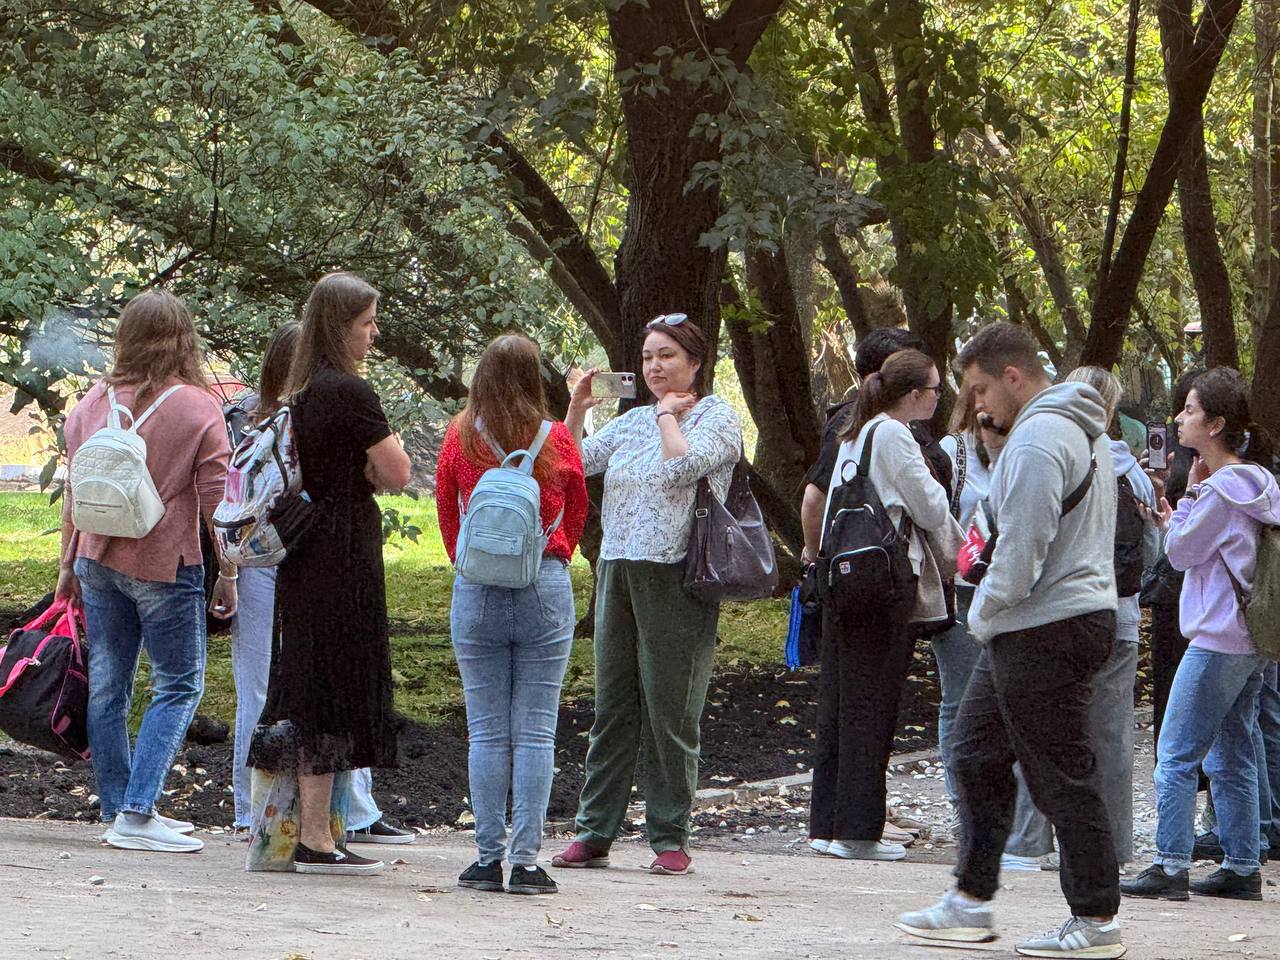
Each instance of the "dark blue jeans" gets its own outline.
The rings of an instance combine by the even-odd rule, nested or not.
[[[180,566],[174,583],[134,579],[84,557],[76,561],[88,630],[89,680],[88,733],[103,819],[109,821],[120,811],[151,814],[203,693],[206,639],[202,565]],[[152,696],[131,754],[127,718],[141,649],[145,648],[151,665]]]

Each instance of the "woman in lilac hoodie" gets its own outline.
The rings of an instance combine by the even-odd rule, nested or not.
[[[1180,604],[1181,631],[1191,642],[1175,676],[1159,744],[1156,773],[1158,823],[1154,864],[1133,880],[1121,882],[1123,894],[1185,901],[1189,890],[1201,895],[1251,900],[1262,900],[1259,853],[1258,774],[1252,735],[1264,661],[1250,638],[1239,602],[1253,587],[1259,531],[1263,525],[1280,525],[1280,487],[1262,463],[1271,463],[1269,439],[1250,419],[1247,384],[1237,371],[1217,367],[1197,379],[1177,420],[1179,443],[1198,451],[1188,479],[1188,492],[1174,511],[1162,498],[1162,519],[1167,531],[1165,550],[1173,567],[1187,572]],[[1219,832],[1225,855],[1221,868],[1206,878],[1189,883],[1199,766],[1202,762],[1212,781]]]

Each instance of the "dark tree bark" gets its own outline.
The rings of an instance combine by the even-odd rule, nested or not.
[[[845,250],[833,224],[829,224],[820,232],[819,237],[823,254],[822,263],[835,282],[845,312],[853,328],[856,340],[860,340],[871,330],[871,323],[861,298],[857,268]]]
[[[747,256],[747,278],[759,301],[767,322],[752,323],[740,317],[728,323],[733,359],[758,435],[754,466],[756,474],[770,486],[777,502],[774,531],[796,554],[804,544],[797,507],[808,467],[817,459],[820,443],[820,425],[810,392],[809,355],[785,254],[758,250]]]
[[[1170,107],[1157,147],[1110,271],[1096,294],[1082,362],[1110,368],[1118,361],[1122,352],[1125,333],[1150,248],[1176,182],[1186,144],[1201,121],[1201,110],[1241,6],[1241,0],[1207,0],[1193,32],[1191,28],[1190,0],[1159,0],[1157,10],[1163,33],[1167,32],[1172,41],[1166,44],[1170,97]]]
[[[1139,0],[1129,0],[1129,10],[1126,40],[1125,73],[1116,157],[1110,197],[1099,266],[1097,287],[1102,287],[1110,270],[1121,204],[1123,197],[1129,145],[1132,101],[1136,83],[1136,54],[1139,17]]]
[[[1205,348],[1205,362],[1208,367],[1223,366],[1238,367],[1239,360],[1232,308],[1231,282],[1219,243],[1208,169],[1203,127],[1201,122],[1192,134],[1178,178],[1178,192],[1183,234],[1190,268],[1199,303]]]

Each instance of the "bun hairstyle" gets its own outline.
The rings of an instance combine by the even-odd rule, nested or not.
[[[929,356],[918,350],[908,349],[896,352],[887,359],[881,369],[873,373],[864,380],[859,392],[855,415],[851,424],[841,436],[842,440],[855,438],[865,424],[914,390],[928,387],[935,364]]]
[[[1196,392],[1199,404],[1208,418],[1221,418],[1224,422],[1223,429],[1216,436],[1227,449],[1244,459],[1270,468],[1273,461],[1273,443],[1267,431],[1252,421],[1248,400],[1249,392],[1247,383],[1239,372],[1229,367],[1216,367],[1198,376],[1190,388]]]

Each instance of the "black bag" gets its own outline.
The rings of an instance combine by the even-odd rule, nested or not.
[[[705,476],[698,481],[691,535],[685,563],[684,590],[692,596],[704,602],[711,603],[727,600],[752,600],[771,596],[778,585],[778,571],[772,541],[758,504],[750,491],[746,458],[742,455],[734,468],[725,504],[720,504]]]
[[[1174,569],[1167,557],[1162,553],[1149,570],[1144,574],[1139,595],[1140,606],[1147,607],[1175,608],[1179,605],[1184,576],[1184,572]]]
[[[844,620],[876,618],[899,619],[907,614],[915,601],[916,578],[908,555],[910,520],[905,518],[902,532],[894,525],[869,477],[873,441],[878,422],[868,432],[855,475],[847,480],[842,475],[831,491],[818,559],[820,589],[824,605]]]
[[[1114,557],[1115,576],[1118,596],[1124,598],[1137,594],[1142,590],[1144,569],[1143,558],[1143,546],[1145,534],[1145,522],[1138,508],[1138,501],[1131,485],[1126,477],[1119,477],[1117,483],[1117,512]]]
[[[7,644],[0,651],[0,728],[13,739],[74,760],[88,759],[90,755],[87,733],[88,661],[79,634],[83,619],[80,610],[71,610],[66,600],[55,603],[33,621],[13,631]]]

